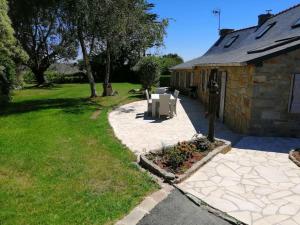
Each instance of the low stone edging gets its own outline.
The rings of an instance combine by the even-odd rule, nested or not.
[[[289,157],[291,161],[293,161],[299,168],[300,166],[300,161],[297,160],[293,155],[293,154],[295,151],[296,150],[291,150],[289,153]]]
[[[144,168],[148,170],[158,176],[163,178],[164,179],[168,182],[173,183],[179,183],[191,176],[194,173],[201,167],[211,160],[213,157],[220,153],[224,154],[231,150],[231,142],[225,140],[219,139],[216,140],[224,142],[224,145],[218,147],[212,151],[207,154],[204,158],[197,162],[183,174],[179,176],[176,176],[175,174],[168,172],[161,168],[157,165],[146,158],[145,154],[140,155],[139,164]],[[170,147],[174,147],[172,146],[167,146]]]

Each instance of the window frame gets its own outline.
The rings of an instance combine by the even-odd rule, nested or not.
[[[300,27],[300,18],[298,18],[293,24],[291,27],[292,29]]]
[[[236,43],[236,41],[239,37],[239,35],[234,35],[236,36],[233,36],[228,40],[224,46],[224,48],[228,48],[232,46],[235,41]]]
[[[259,39],[263,37],[272,27],[274,27],[277,22],[273,22],[269,24],[264,28],[264,29],[259,32],[255,38],[255,39]]]

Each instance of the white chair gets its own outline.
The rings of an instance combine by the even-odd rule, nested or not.
[[[160,87],[156,89],[156,94],[165,94],[166,92],[166,88],[164,88]]]
[[[159,111],[158,109],[159,118],[163,115],[170,116],[170,101],[171,95],[169,94],[163,94],[159,95]]]
[[[148,90],[146,89],[145,91],[147,99],[147,110],[148,116],[152,110],[152,100],[150,99]]]
[[[179,92],[180,91],[176,90],[174,92],[174,99],[175,100],[171,101],[171,115],[174,115],[174,112],[177,116],[177,102],[179,94]]]

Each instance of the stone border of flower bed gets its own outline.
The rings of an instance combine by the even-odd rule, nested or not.
[[[294,149],[289,152],[289,156],[290,160],[294,162],[299,168],[300,166],[300,161],[297,160],[293,155],[293,153],[296,151]]]
[[[159,166],[147,159],[146,154],[150,154],[148,153],[140,155],[139,162],[140,165],[144,168],[148,170],[158,176],[163,178],[166,181],[172,183],[179,183],[191,176],[197,170],[212,159],[215,156],[220,153],[224,154],[231,150],[231,142],[224,140],[220,139],[216,139],[217,141],[221,141],[225,143],[223,145],[218,147],[210,152],[204,157],[199,161],[197,162],[183,174],[179,176],[176,176],[175,174],[168,172],[161,168]],[[157,149],[159,150],[151,151],[154,152],[159,151],[162,149]],[[174,147],[175,145],[171,146],[167,146],[170,147]]]

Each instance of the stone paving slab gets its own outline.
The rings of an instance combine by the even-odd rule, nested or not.
[[[176,144],[179,141],[189,140],[197,133],[179,101],[177,105],[177,115],[171,119],[157,119],[145,115],[147,105],[147,101],[138,101],[120,107],[116,109],[109,114],[109,121],[116,135],[126,146],[137,154],[139,154],[160,148],[164,146]]]
[[[288,155],[283,153],[260,151],[254,150],[233,148],[229,153],[218,155],[200,169],[192,176],[182,183],[178,185],[182,190],[195,196],[211,206],[220,210],[247,224],[256,225],[300,225],[300,169],[288,159]],[[249,138],[241,141],[237,146],[249,146]],[[256,141],[253,137],[252,141]]]
[[[177,116],[170,119],[163,119],[153,118],[145,113],[147,109],[147,101],[139,101],[118,107],[109,114],[109,121],[115,133],[119,140],[137,155],[169,145],[173,145],[181,141],[185,141],[189,140],[197,133],[207,135],[208,121],[205,117],[205,110],[199,101],[185,97],[181,97],[177,103]],[[216,122],[216,137],[228,140],[234,143],[235,142],[240,139],[240,135],[233,133],[221,123]]]

